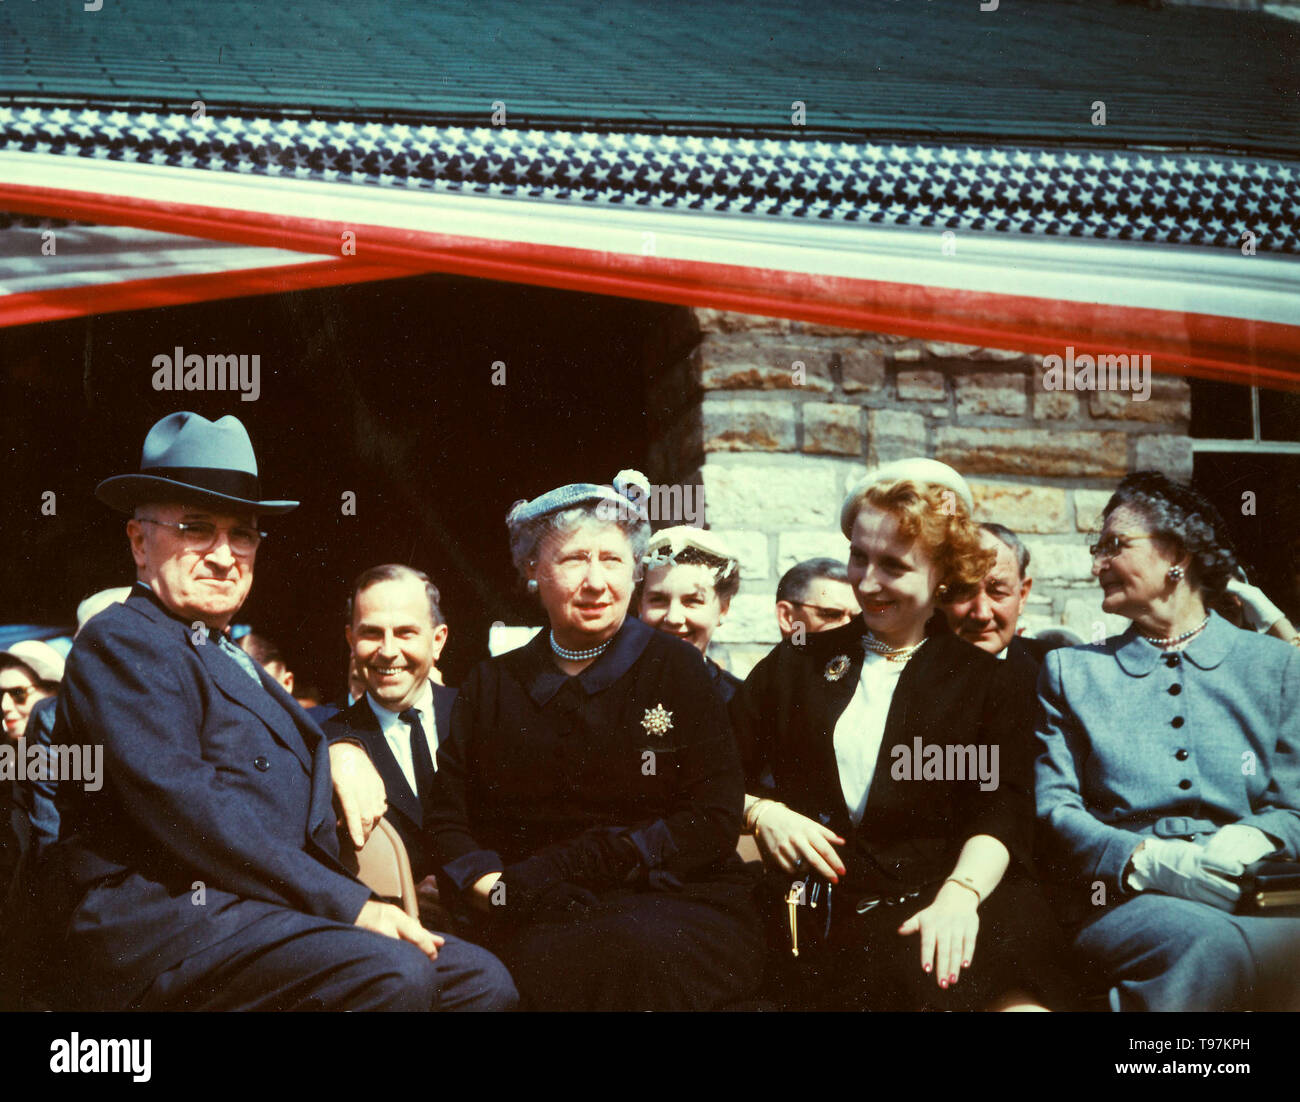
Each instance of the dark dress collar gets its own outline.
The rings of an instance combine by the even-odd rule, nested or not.
[[[705,666],[715,690],[724,704],[729,704],[742,684],[742,680],[711,659],[705,657]]]
[[[594,661],[573,678],[557,667],[552,657],[549,629],[545,627],[527,644],[516,652],[518,656],[516,670],[528,694],[539,707],[544,707],[567,681],[575,680],[587,695],[598,693],[611,685],[628,671],[645,650],[654,630],[638,619],[628,615],[604,652]]]

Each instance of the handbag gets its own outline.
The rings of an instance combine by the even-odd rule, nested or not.
[[[1300,861],[1272,858],[1266,858],[1247,866],[1239,880],[1242,891],[1233,913],[1260,916],[1300,917]]]
[[[924,889],[900,890],[893,894],[863,894],[859,891],[847,894],[843,885],[840,897],[835,896],[835,885],[813,873],[800,880],[794,880],[781,899],[786,911],[790,952],[793,957],[800,957],[800,940],[802,936],[806,945],[820,946],[829,942],[837,904],[841,909],[841,919],[864,915],[879,907],[901,907],[912,903],[920,897]],[[809,921],[800,926],[799,910],[802,906],[807,909]],[[819,903],[822,911],[818,917]]]

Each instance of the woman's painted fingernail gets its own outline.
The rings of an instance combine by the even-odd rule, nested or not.
[[[970,965],[970,961],[968,960],[963,960],[962,965],[962,967],[969,967]]]
[[[952,973],[948,979],[950,983],[955,983],[957,979],[956,973]]]
[[[928,963],[923,966],[923,970],[928,974],[932,969],[932,965]]]
[[[939,985],[941,988],[946,989],[948,985],[948,980],[940,980]]]

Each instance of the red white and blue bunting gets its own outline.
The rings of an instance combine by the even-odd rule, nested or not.
[[[0,208],[314,255],[249,264],[232,252],[223,282],[229,294],[260,293],[233,273],[285,271],[283,286],[441,271],[762,313],[1030,351],[1078,350],[1150,352],[1162,369],[1286,385],[1300,378],[1300,335],[1294,303],[1300,283],[1300,165],[1266,158],[1139,150],[1015,148],[960,144],[770,140],[715,136],[415,126],[381,122],[149,113],[50,106],[0,107]],[[0,300],[0,323],[40,319],[33,299],[16,315]],[[212,298],[212,287],[194,283],[194,294]],[[115,309],[102,295],[88,309]]]

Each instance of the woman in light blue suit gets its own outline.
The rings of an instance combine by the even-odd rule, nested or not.
[[[1064,877],[1060,912],[1080,952],[1105,974],[1112,1010],[1300,1009],[1300,918],[1234,915],[1243,867],[1263,857],[1300,857],[1300,648],[1234,627],[1211,609],[1221,598],[1237,563],[1218,513],[1200,495],[1152,471],[1126,477],[1103,511],[1104,528],[1093,550],[1093,572],[1103,589],[1103,610],[1131,619],[1129,630],[1100,644],[1051,651],[1041,671],[1036,800],[1052,855]]]

